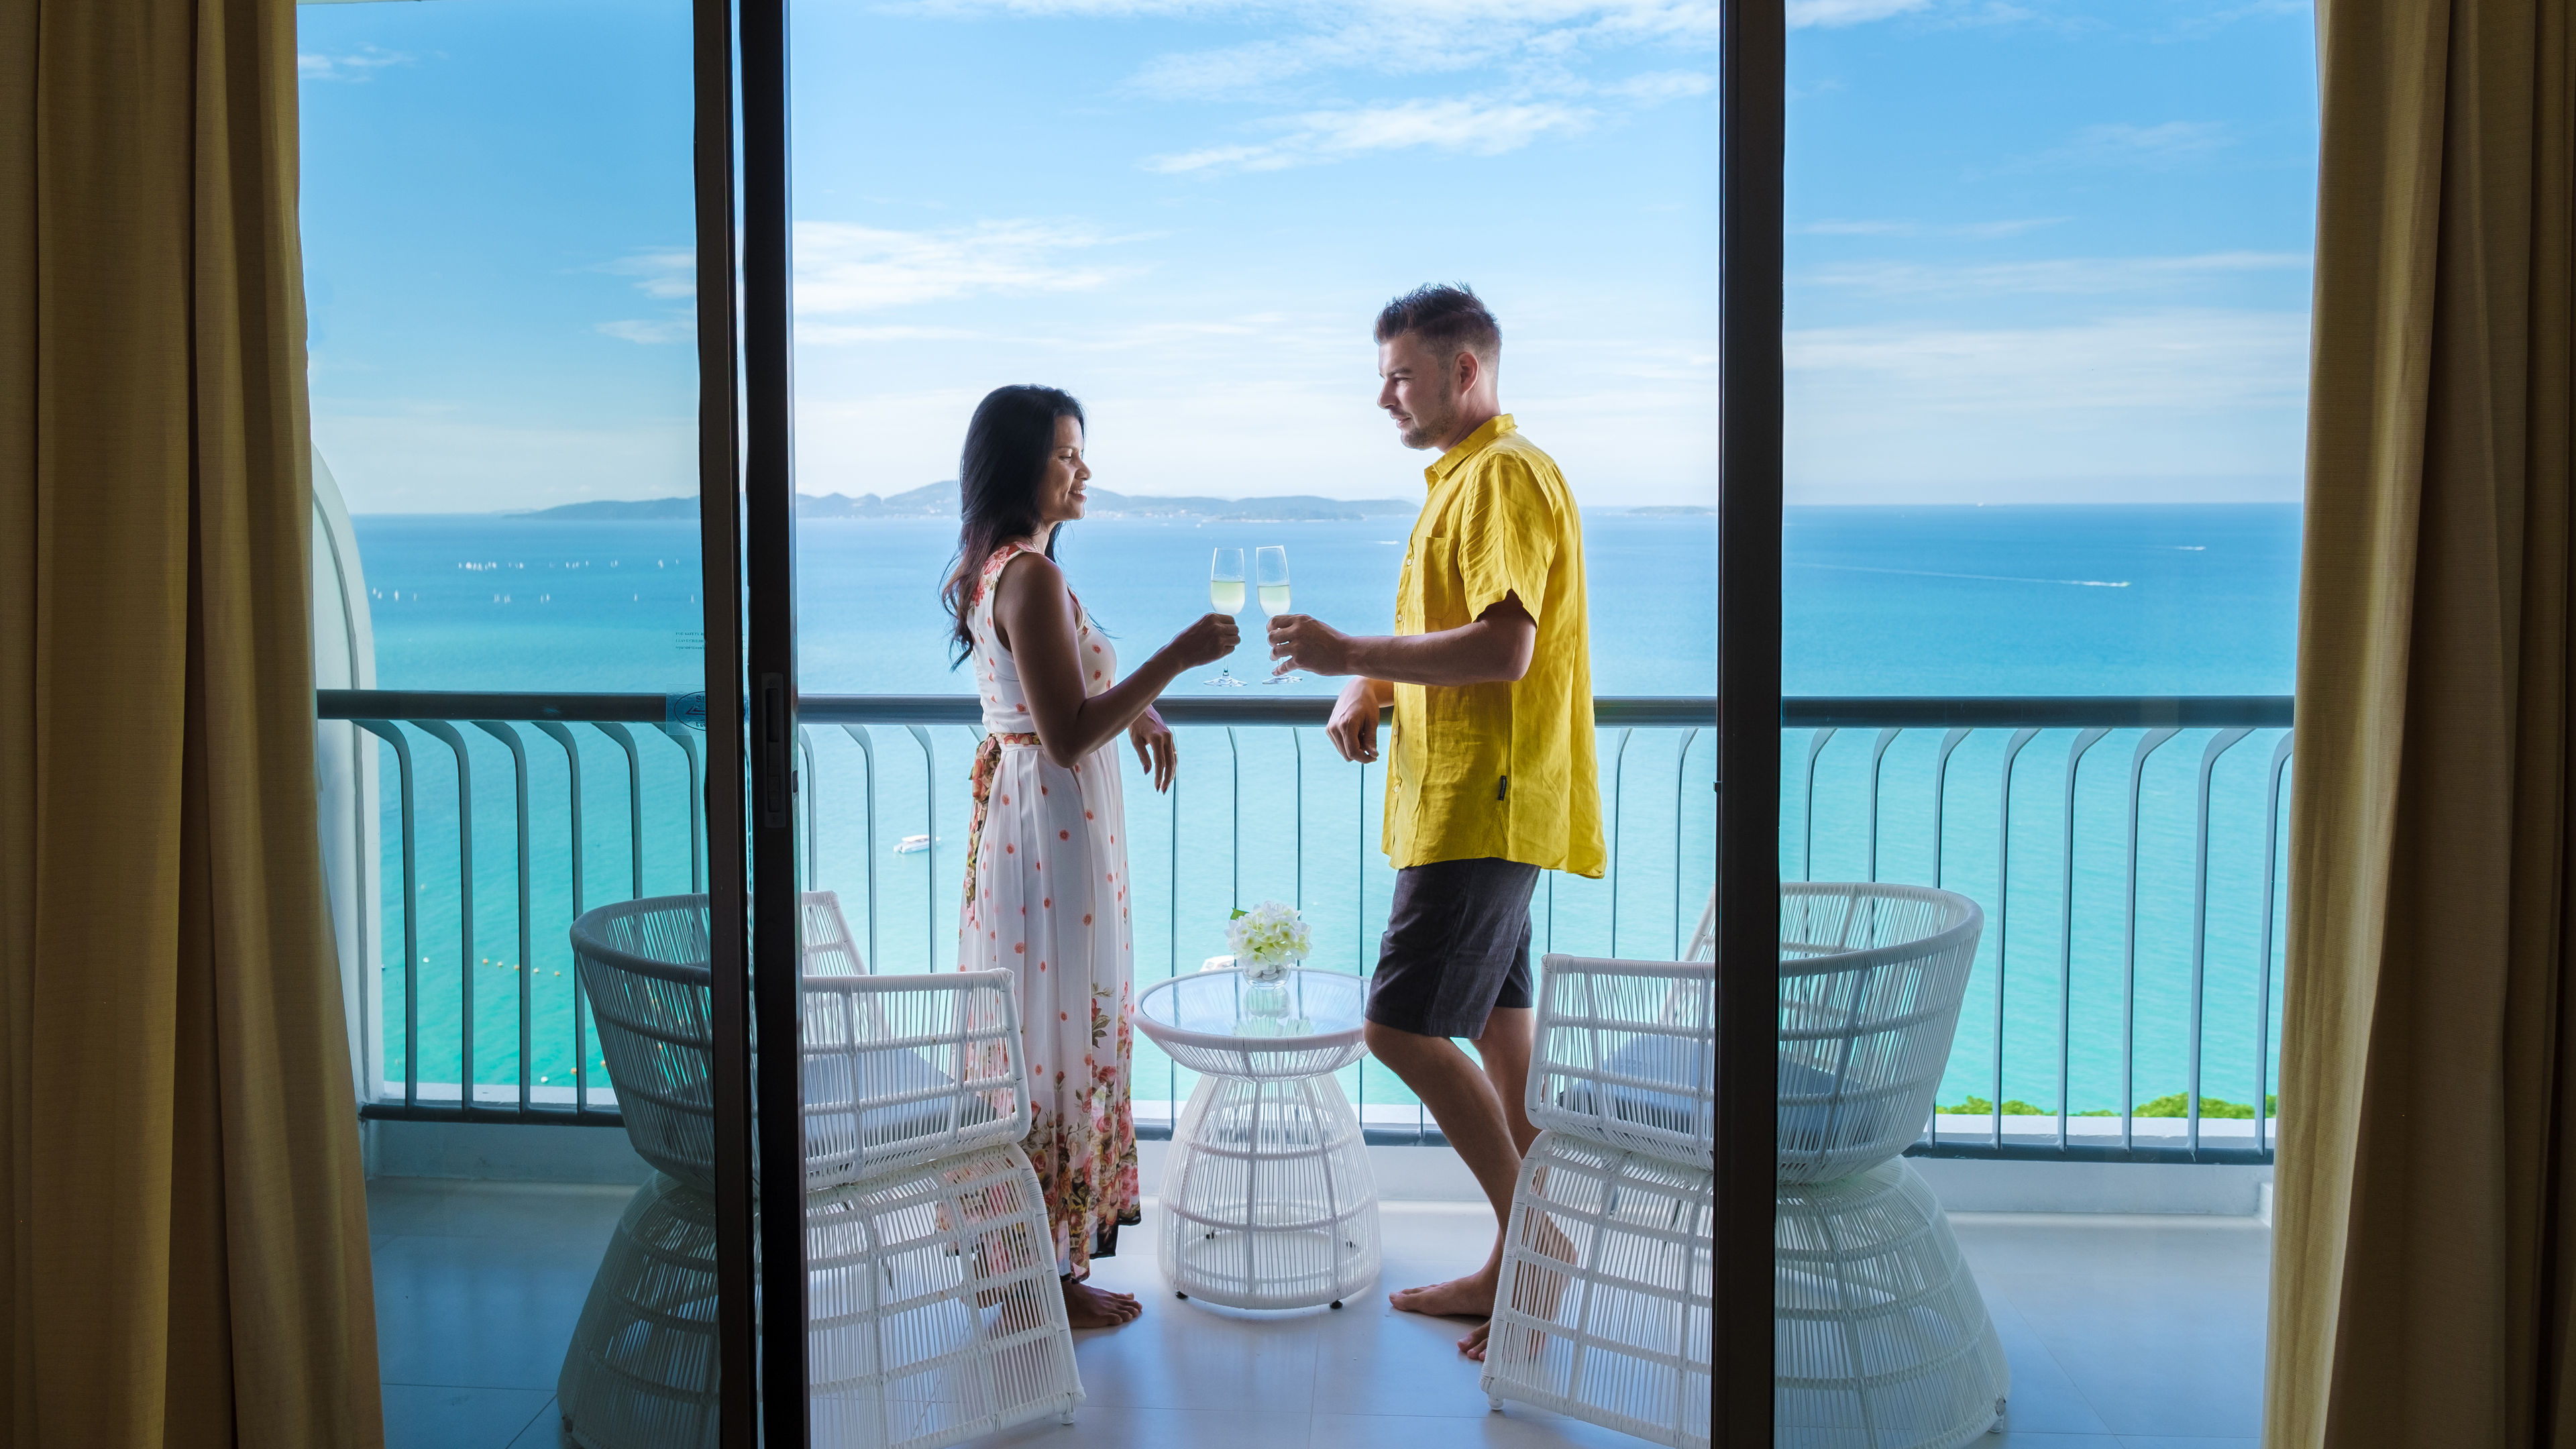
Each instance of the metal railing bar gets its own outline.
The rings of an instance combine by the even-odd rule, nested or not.
[[[1891,745],[1903,732],[1902,727],[1890,726],[1879,731],[1873,744],[1868,802],[1869,815],[1868,838],[1868,880],[1875,883],[1879,878],[1879,850],[1881,793],[1884,757]]]
[[[2112,727],[2290,727],[2294,697],[2285,695],[2208,696],[1801,697],[1783,699],[1783,728],[1846,727],[2070,728],[2097,725]]]
[[[645,892],[643,809],[641,786],[640,753],[632,735],[621,722],[594,722],[596,727],[622,748],[628,765],[629,801],[629,834],[631,865],[631,899],[642,899]]]
[[[1821,696],[1783,699],[1784,728],[2083,727],[2288,727],[2293,723],[2291,695],[2236,696],[2015,696],[1993,697]],[[328,689],[316,691],[318,719],[489,718],[518,721],[673,723],[689,718],[697,696],[657,694],[480,692]],[[819,724],[970,724],[981,720],[981,700],[971,695],[804,695],[799,700],[799,716]],[[1324,726],[1335,700],[1299,696],[1244,699],[1172,695],[1157,703],[1168,724]],[[1678,728],[1715,726],[1715,700],[1705,696],[1605,696],[1594,699],[1596,724],[1609,727]]]
[[[557,742],[567,756],[569,794],[570,908],[575,920],[584,912],[586,852],[583,829],[581,761],[575,737],[563,724],[539,720],[534,727]],[[575,1115],[580,1118],[589,1112],[586,1036],[586,997],[576,962],[571,977],[572,996]]]
[[[514,972],[518,979],[518,1113],[523,1116],[529,1111],[533,1073],[532,997],[534,965],[530,854],[531,838],[530,779],[524,740],[512,726],[497,721],[477,720],[475,726],[507,745],[512,757],[515,795],[517,908],[519,956]]]
[[[395,751],[398,770],[400,848],[402,863],[405,950],[403,974],[405,1063],[404,1104],[405,1110],[417,1110],[418,1062],[418,919],[419,907],[415,827],[416,818],[414,769],[410,746],[402,730],[389,720],[359,719],[352,723],[389,743]],[[368,1083],[371,1097],[378,1083]]]
[[[815,889],[820,877],[819,858],[819,779],[810,729],[800,721],[797,734],[799,754],[803,769],[791,796],[804,813],[805,854],[799,865],[800,889]]]
[[[2269,762],[2259,964],[2257,972],[2254,1103],[2256,1149],[2270,1152],[2268,1101],[2270,1053],[2269,999],[2272,973],[2275,872],[2279,846],[2280,798],[2285,770],[2292,757],[2295,735],[2283,734]]]
[[[1293,824],[1294,892],[1293,903],[1302,913],[1304,868],[1303,841],[1304,802],[1306,798],[1303,786],[1304,779],[1301,732],[1292,726],[1288,732],[1291,742],[1296,805]]]
[[[1619,910],[1619,832],[1623,810],[1624,756],[1634,736],[1634,728],[1626,728],[1621,731],[1615,754],[1609,805],[1608,839],[1609,933],[1609,955],[1615,957],[1617,953]]]
[[[2071,1081],[2071,1044],[2072,930],[2074,911],[2075,809],[2079,767],[2086,753],[2110,732],[2107,727],[2095,726],[2080,733],[2070,745],[2064,774],[2061,906],[2059,1073],[2057,1087],[2059,1147],[2068,1146]]]
[[[1995,1031],[1993,1057],[1992,1131],[1996,1147],[2003,1145],[2005,1020],[2008,951],[2010,830],[2014,770],[2018,755],[2040,731],[2037,726],[2024,726],[2010,738],[2001,765],[1996,922]]]
[[[1230,909],[1241,909],[1240,874],[1242,813],[1240,803],[1240,764],[1235,727],[1229,726],[1224,730],[1229,752],[1231,803],[1231,827],[1229,835],[1229,856],[1231,873]]]
[[[687,761],[689,780],[688,806],[691,873],[691,891],[702,894],[705,890],[704,856],[705,806],[702,757],[691,728],[682,724],[664,723],[659,728],[682,749]]]
[[[2238,727],[2215,734],[2205,747],[2198,773],[2195,824],[2195,856],[2191,954],[2189,1052],[2186,1107],[2187,1136],[2193,1149],[2199,1146],[2205,980],[2210,804],[2213,774],[2220,757],[2252,733],[2249,727]]]
[[[414,720],[414,726],[449,746],[456,763],[459,817],[460,1003],[460,1106],[470,1112],[476,1083],[473,1065],[474,1028],[473,1009],[474,932],[472,846],[473,824],[468,749],[462,737],[449,723],[435,720]]]
[[[1682,928],[1684,857],[1684,804],[1689,752],[1702,730],[1694,726],[1684,736],[1677,755],[1674,792],[1673,895],[1674,922],[1671,948],[1672,958],[1678,960],[1683,949]]]
[[[1932,851],[1931,873],[1933,886],[1940,889],[1944,885],[1946,779],[1950,760],[1957,747],[1974,732],[1966,726],[1953,726],[1946,731],[1937,752],[1934,773],[1931,827],[1930,831]],[[1937,1103],[1926,1130],[1929,1141],[1940,1143]]]
[[[2145,732],[2134,751],[2129,780],[2126,843],[2126,894],[2124,916],[2121,1071],[2122,1088],[2119,1108],[2123,1125],[2122,1149],[2134,1147],[2134,1100],[2136,953],[2141,795],[2143,772],[2150,755],[2180,732],[2179,727],[2162,727]]]
[[[925,889],[925,905],[927,914],[926,941],[929,951],[924,963],[927,969],[935,969],[938,913],[937,896],[937,834],[935,745],[927,730],[921,724],[910,724],[905,727],[923,753],[925,772],[925,799],[927,871]]]
[[[843,725],[844,732],[862,751],[866,794],[863,853],[866,863],[866,891],[868,922],[868,971],[879,971],[879,888],[877,852],[877,768],[871,733],[865,725]]]
[[[1801,880],[1813,881],[1813,830],[1815,815],[1815,777],[1820,753],[1837,732],[1836,727],[1827,726],[1816,729],[1810,736],[1805,758],[1802,818],[1802,847]]]

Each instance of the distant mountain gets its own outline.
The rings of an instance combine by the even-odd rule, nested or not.
[[[1623,511],[1631,516],[1671,518],[1700,517],[1715,517],[1715,511],[1712,507],[1691,505],[1656,505],[1629,508]]]
[[[639,520],[693,518],[697,516],[699,501],[695,496],[641,500],[605,500],[574,503],[532,511],[518,516],[566,520]]]

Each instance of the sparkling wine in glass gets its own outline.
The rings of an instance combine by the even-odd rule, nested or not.
[[[1265,618],[1274,618],[1291,610],[1290,574],[1284,546],[1262,546],[1255,551],[1255,575],[1258,603]],[[1272,685],[1284,683],[1295,677],[1293,673],[1281,672],[1265,676],[1263,683]]]
[[[1220,548],[1213,550],[1209,589],[1211,605],[1215,612],[1231,616],[1239,615],[1247,602],[1243,551],[1239,548]],[[1227,687],[1241,687],[1243,682],[1233,677],[1228,669],[1221,666],[1219,675],[1203,679],[1201,683]]]

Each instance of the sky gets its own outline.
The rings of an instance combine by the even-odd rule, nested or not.
[[[1708,0],[801,0],[792,13],[798,489],[890,494],[951,476],[965,418],[992,385],[1046,381],[1084,398],[1098,486],[1124,492],[1408,497],[1423,465],[1375,409],[1374,311],[1422,281],[1470,282],[1503,323],[1502,400],[1591,505],[1712,503],[1717,441],[1716,6]],[[2311,10],[2260,0],[1791,0],[1787,301],[1788,485],[1792,504],[2295,500],[2301,463],[2315,135]],[[674,0],[434,0],[300,9],[306,247],[316,439],[357,512],[477,511],[695,491],[687,6]]]

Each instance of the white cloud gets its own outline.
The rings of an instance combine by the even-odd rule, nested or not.
[[[374,72],[389,67],[409,64],[412,59],[409,55],[385,51],[368,44],[353,52],[338,55],[299,52],[297,58],[299,79],[317,81],[362,82],[372,79]]]
[[[343,412],[326,399],[316,402],[312,431],[354,513],[506,510],[593,498],[662,497],[697,491],[697,427],[693,417],[651,418],[592,426],[527,427],[478,418],[462,411],[432,404],[402,415]]]
[[[1874,21],[1925,8],[1931,0],[1787,0],[1787,21],[1790,28],[1849,26]]]
[[[2219,275],[2304,270],[2312,264],[2307,253],[2238,251],[2172,257],[2070,258],[1957,266],[1896,262],[1861,262],[1818,267],[1801,279],[1813,284],[1908,298],[1970,294],[2107,294],[2144,291],[2200,282]]]
[[[690,299],[695,297],[696,257],[692,249],[658,248],[637,252],[597,268],[610,274],[636,277],[636,286],[648,296],[658,300]]]
[[[797,223],[794,231],[796,308],[799,315],[824,317],[981,295],[1007,295],[1089,290],[1123,275],[1117,267],[1072,261],[1069,256],[1116,240],[1082,227],[1026,220],[1004,220],[933,231],[903,231],[848,223],[813,221]]]
[[[2224,148],[2234,142],[2226,123],[2176,120],[2152,125],[2113,123],[2088,126],[2079,130],[2067,143],[2034,157],[2037,164],[2070,166],[2123,165],[2168,166]]]
[[[1823,219],[1799,225],[1794,229],[1803,234],[1816,235],[1952,236],[1978,238],[2002,238],[2020,235],[2070,220],[2066,217],[2007,219],[1982,222],[1935,224],[1920,223],[1908,220],[1856,219]]]
[[[695,337],[694,319],[684,317],[656,319],[627,319],[596,323],[596,330],[605,335],[640,344],[660,344],[684,341]]]
[[[2169,491],[2188,478],[2205,480],[2195,497],[2256,496],[2227,490],[2253,487],[2294,497],[2303,448],[2309,327],[2301,312],[2177,309],[2100,319],[2070,326],[2021,328],[1877,327],[1799,329],[1785,334],[1787,458],[1793,498],[1809,501],[2044,498],[2160,496],[2139,479]]]
[[[1583,131],[1598,115],[1592,109],[1550,101],[1523,101],[1468,97],[1307,112],[1275,123],[1287,132],[1271,142],[1213,147],[1145,160],[1146,169],[1170,174],[1269,171],[1342,160],[1377,152],[1423,147],[1489,157],[1521,148],[1550,133]]]

